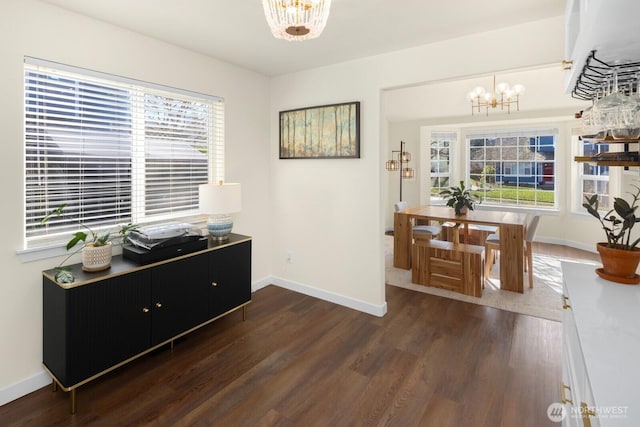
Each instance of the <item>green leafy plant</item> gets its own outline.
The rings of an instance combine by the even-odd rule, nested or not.
[[[635,224],[640,221],[635,214],[640,198],[640,186],[632,185],[636,190],[635,193],[629,193],[632,197],[631,204],[624,199],[619,197],[614,198],[613,209],[610,210],[602,217],[597,209],[599,204],[597,194],[592,195],[591,197],[585,196],[586,201],[582,206],[601,223],[602,227],[606,234],[608,247],[631,251],[640,243],[640,238],[631,242],[631,231]]]
[[[480,198],[476,194],[472,193],[470,189],[465,186],[464,181],[460,181],[460,185],[449,187],[449,189],[444,190],[439,193],[442,197],[442,198],[447,200],[446,206],[454,208],[456,215],[461,215],[465,207],[470,210],[474,210],[474,205],[481,202]]]
[[[78,221],[78,223],[84,230],[80,230],[73,234],[66,246],[67,251],[75,247],[81,242],[83,243],[74,251],[67,256],[55,269],[55,280],[59,283],[73,283],[75,278],[69,267],[63,267],[67,260],[87,246],[91,246],[95,247],[102,246],[117,240],[119,244],[124,244],[128,242],[129,233],[138,230],[137,225],[130,223],[120,225],[117,233],[106,231],[108,232],[99,233],[88,226]],[[62,204],[54,209],[40,220],[40,224],[44,226],[52,217],[59,217],[63,215],[66,204]]]

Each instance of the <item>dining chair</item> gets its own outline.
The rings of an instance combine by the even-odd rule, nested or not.
[[[524,259],[523,259],[525,271],[528,271],[529,287],[533,289],[533,260],[532,245],[540,218],[540,214],[528,214],[525,228]],[[485,278],[488,279],[495,256],[495,251],[500,251],[500,238],[499,234],[490,234],[487,238],[485,242],[486,261],[485,262]]]
[[[494,226],[478,224],[469,224],[468,228],[469,232],[469,243],[471,244],[484,245],[484,243],[489,236],[498,232],[498,227]]]
[[[497,233],[499,227],[479,224],[469,224],[465,226],[464,224],[451,222],[446,222],[442,224],[442,230],[443,240],[451,241],[457,243],[462,243],[481,246],[484,246],[487,237],[492,234]]]
[[[441,227],[438,225],[414,225],[412,229],[413,239],[419,240],[422,239],[431,239],[440,235],[441,231]],[[409,208],[407,202],[402,201],[394,204],[394,208],[396,212]]]

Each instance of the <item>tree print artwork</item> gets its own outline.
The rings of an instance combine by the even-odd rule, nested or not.
[[[320,106],[280,112],[280,159],[307,158],[360,158],[359,101],[348,103]]]

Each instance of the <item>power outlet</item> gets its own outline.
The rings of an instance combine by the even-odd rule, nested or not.
[[[290,264],[293,263],[293,255],[292,251],[287,251],[286,254],[286,262]]]

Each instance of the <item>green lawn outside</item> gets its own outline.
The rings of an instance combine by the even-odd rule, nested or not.
[[[476,194],[480,195],[485,202],[508,203],[511,201],[515,204],[517,200],[521,204],[529,204],[533,205],[535,203],[539,206],[554,206],[554,191],[534,188],[530,187],[521,187],[510,185],[497,185],[492,189],[483,193],[484,192],[476,192]]]

